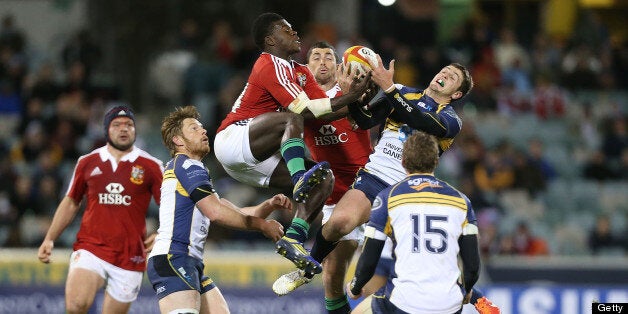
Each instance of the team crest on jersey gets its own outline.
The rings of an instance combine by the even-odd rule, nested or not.
[[[144,173],[145,171],[143,167],[138,165],[134,165],[131,172],[131,176],[130,181],[135,184],[142,184],[144,181]]]
[[[307,78],[305,74],[300,72],[297,72],[297,79],[301,87],[305,87]]]

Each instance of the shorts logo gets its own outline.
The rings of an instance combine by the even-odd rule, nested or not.
[[[143,167],[139,165],[134,165],[131,172],[131,176],[130,180],[132,183],[140,185],[144,182],[144,175],[145,171]]]
[[[75,251],[77,252],[74,252],[72,259],[72,263],[75,263],[79,261],[81,253],[79,251]]]
[[[137,264],[142,263],[145,261],[145,258],[141,256],[134,256],[131,258],[130,259],[132,262]]]
[[[156,289],[156,293],[159,294],[163,292],[165,292],[166,289],[165,286],[161,286]]]

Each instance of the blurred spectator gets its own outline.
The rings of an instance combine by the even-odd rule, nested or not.
[[[574,47],[567,52],[563,59],[561,69],[563,75],[562,80],[562,85],[573,91],[584,89],[593,89],[599,87],[598,76],[603,68],[600,60],[594,53],[589,46],[582,44]]]
[[[566,95],[562,88],[552,82],[547,74],[538,74],[536,78],[534,92],[533,90],[532,105],[533,109],[537,117],[544,120],[545,119],[560,118],[564,116],[566,111],[567,99]]]
[[[601,144],[601,135],[599,129],[598,122],[599,122],[594,113],[593,109],[593,105],[589,102],[582,103],[582,110],[581,115],[577,117],[577,121],[579,130],[579,135],[583,142],[584,149],[591,150],[598,149]]]
[[[558,38],[551,38],[548,34],[540,32],[535,36],[533,45],[531,51],[531,58],[532,68],[534,71],[533,75],[544,75],[548,80],[553,81],[557,79],[557,73],[559,73],[562,54],[562,41]]]
[[[610,162],[618,162],[624,149],[628,148],[628,130],[626,126],[626,117],[613,117],[608,122],[606,131],[604,135],[603,140],[602,148],[605,155]]]
[[[238,48],[238,37],[233,32],[230,23],[226,20],[217,20],[212,27],[212,32],[208,41],[210,56],[211,60],[216,62],[233,65]]]
[[[538,163],[531,160],[525,152],[519,151],[514,156],[514,177],[513,188],[520,189],[527,191],[530,196],[534,197],[539,192],[545,190],[547,183],[546,179]]]
[[[14,52],[19,53],[23,52],[26,42],[25,37],[21,30],[19,30],[15,24],[14,16],[10,14],[5,14],[2,18],[2,25],[0,31],[0,47],[10,47]]]
[[[588,240],[589,248],[595,255],[606,250],[616,248],[621,248],[622,244],[620,240],[613,235],[611,231],[610,218],[606,215],[600,215],[596,220],[594,228],[589,232]]]
[[[501,74],[500,70],[495,62],[493,51],[490,47],[485,47],[479,54],[479,59],[472,64],[471,71],[474,82],[474,87],[470,94],[470,101],[476,103],[478,107],[484,110],[496,110],[496,103],[494,97],[494,93],[501,83]]]
[[[514,182],[514,170],[510,162],[505,155],[501,154],[499,150],[494,148],[487,151],[486,155],[483,161],[475,167],[474,174],[475,182],[481,191],[495,193],[512,187]]]
[[[583,167],[583,177],[586,179],[601,181],[611,180],[615,178],[615,174],[614,174],[612,169],[609,165],[603,152],[598,150],[594,150],[590,155],[588,159],[585,163]]]
[[[85,77],[89,77],[94,69],[99,65],[102,55],[101,49],[90,37],[89,30],[83,29],[77,32],[65,45],[62,50],[62,58],[63,64],[66,70],[71,71],[71,69],[75,64],[79,63],[84,67]]]
[[[521,69],[524,73],[528,73],[530,66],[530,58],[527,52],[524,48],[518,41],[515,34],[511,28],[503,28],[499,34],[499,38],[493,46],[493,48],[497,66],[502,73],[514,67]]]
[[[11,228],[10,236],[6,245],[12,247],[18,247],[26,245],[22,243],[20,226],[19,222],[26,213],[31,213],[37,206],[36,201],[38,198],[34,193],[33,181],[29,175],[23,175],[18,176],[15,182],[15,186],[11,194],[10,199],[11,206],[14,208],[16,214],[15,223]]]
[[[546,240],[532,234],[527,223],[522,221],[518,223],[516,228],[513,234],[506,237],[502,242],[502,247],[503,251],[512,254],[525,255],[532,256],[545,255],[549,254],[549,250]]]
[[[431,74],[440,72],[443,67],[451,63],[448,59],[446,55],[436,46],[425,47],[422,51],[419,51],[420,55],[420,62],[416,62],[416,58],[411,59],[413,60],[418,68],[418,73],[417,84],[408,86],[418,86],[425,87],[429,86],[430,80],[432,79]],[[468,64],[468,62],[464,62],[463,64]]]
[[[417,86],[417,74],[422,74],[423,72],[419,73],[417,69],[415,60],[412,49],[406,45],[400,44],[395,50],[395,63],[394,82],[408,86]],[[429,85],[429,81],[428,84],[422,85],[426,87]],[[439,73],[438,72],[429,72],[432,73]]]
[[[55,69],[53,64],[46,62],[40,66],[37,72],[33,77],[29,91],[26,96],[39,98],[45,102],[54,102],[59,95],[61,91],[61,86],[57,83],[55,73]]]
[[[539,168],[542,174],[545,181],[548,182],[554,179],[557,175],[556,171],[553,165],[549,162],[545,156],[544,145],[543,141],[539,138],[531,138],[528,142],[528,149],[527,154],[529,163],[533,164]]]

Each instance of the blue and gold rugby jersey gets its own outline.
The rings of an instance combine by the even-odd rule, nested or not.
[[[375,200],[368,225],[388,235],[393,241],[393,257],[395,264],[395,276],[388,282],[393,284],[387,288],[391,302],[399,308],[409,313],[426,313],[435,310],[434,306],[441,307],[437,313],[454,313],[459,309],[463,296],[461,288],[457,282],[461,272],[458,266],[458,257],[459,249],[458,240],[467,224],[476,224],[476,218],[470,202],[466,196],[445,182],[430,175],[413,174],[400,182],[382,191]]]
[[[364,168],[370,173],[375,175],[389,184],[393,184],[398,182],[407,176],[401,162],[404,140],[416,130],[403,122],[403,114],[408,114],[410,113],[399,111],[393,111],[386,120],[385,124],[378,143]],[[460,131],[462,126],[462,122],[458,115],[450,104],[439,104],[432,98],[423,94],[423,90],[396,84],[397,88],[400,92],[410,103],[409,105],[423,112],[432,112],[436,114],[438,118],[438,124],[446,130],[444,135],[438,137],[439,146],[441,153],[448,149],[453,143],[455,137]],[[436,134],[435,130],[421,129],[421,131],[431,134]]]
[[[203,250],[211,220],[204,216],[189,196],[198,186],[209,185],[213,194],[214,192],[208,170],[201,161],[190,159],[187,155],[178,154],[166,164],[161,191],[161,201],[159,211],[159,228],[155,244],[151,252],[151,256],[163,254],[185,254],[202,260]]]

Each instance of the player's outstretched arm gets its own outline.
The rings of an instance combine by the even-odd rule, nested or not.
[[[79,209],[79,204],[75,200],[68,196],[65,196],[56,209],[52,222],[42,243],[38,251],[38,259],[44,263],[49,263],[52,250],[54,246],[54,242],[62,233],[73,220]]]
[[[292,203],[290,199],[286,196],[282,194],[278,194],[255,206],[251,206],[247,207],[239,208],[228,200],[224,198],[219,199],[224,205],[232,208],[238,210],[244,214],[262,218],[267,218],[273,211],[278,210],[285,210],[292,211]]]
[[[202,211],[204,215],[213,221],[222,225],[236,229],[257,231],[261,232],[267,237],[277,242],[284,234],[282,225],[274,220],[266,220],[262,218],[244,214],[238,210],[224,204],[220,200],[214,193],[199,200],[196,204],[198,208]]]

